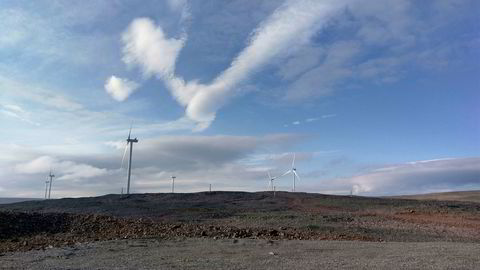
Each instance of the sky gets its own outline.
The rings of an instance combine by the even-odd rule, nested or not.
[[[297,173],[296,191],[374,196],[480,189],[480,2],[473,0],[382,1],[336,0],[192,1],[182,0],[148,1],[0,1],[0,152],[0,197],[44,197],[46,177],[51,170],[55,176],[52,188],[52,198],[90,196],[121,192],[127,181],[126,165],[121,163],[129,130],[140,141],[133,146],[131,191],[137,193],[170,192],[171,176],[176,175],[176,192],[195,192],[213,190],[260,191],[269,190],[268,171],[276,178],[291,168],[294,153]],[[276,190],[292,191],[292,175],[274,179]]]

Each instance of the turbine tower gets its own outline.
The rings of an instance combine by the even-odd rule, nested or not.
[[[45,181],[45,194],[44,198],[47,199],[48,187],[49,181],[47,181],[49,180]]]
[[[127,148],[130,148],[129,158],[128,169],[127,191],[127,194],[130,194],[130,185],[131,173],[132,159],[133,143],[138,143],[138,139],[137,138],[133,139],[131,139],[131,133],[132,127],[130,127],[130,128],[127,140],[126,139],[127,142],[122,160],[122,164],[121,167],[123,167],[123,164],[127,150]]]
[[[175,181],[176,176],[171,176],[172,182],[172,193],[174,193]]]
[[[300,179],[300,178],[296,171],[295,164],[295,152],[293,155],[292,168],[286,172],[282,175],[280,177],[290,174],[292,174],[293,178],[293,186],[292,191],[295,192],[296,179],[297,177],[299,181]]]
[[[49,183],[48,198],[49,200],[51,197],[51,190],[53,179],[54,176],[55,178],[55,175],[53,175],[51,169],[49,175],[50,178]]]

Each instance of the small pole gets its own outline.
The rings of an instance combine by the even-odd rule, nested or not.
[[[122,186],[121,190],[121,194],[122,196],[124,192],[124,188]]]
[[[174,189],[175,181],[176,176],[172,176],[171,179],[172,177],[172,193],[174,193]]]
[[[209,184],[209,191],[211,194],[211,186],[213,185]]]
[[[273,194],[275,198],[276,195],[276,186],[273,186]]]

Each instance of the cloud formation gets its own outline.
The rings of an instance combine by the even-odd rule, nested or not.
[[[14,167],[16,172],[22,174],[32,174],[47,173],[54,168],[54,172],[57,173],[57,180],[78,180],[84,178],[88,178],[100,176],[107,174],[107,170],[103,168],[98,168],[87,164],[83,164],[65,160],[62,161],[50,156],[42,156],[28,162],[18,164]]]
[[[442,159],[418,161],[378,168],[369,172],[349,178],[336,180],[337,184],[347,187],[351,186],[357,194],[416,194],[421,193],[449,191],[454,187],[457,189],[470,189],[473,187],[480,187],[480,158],[454,158],[450,159]]]
[[[37,126],[41,125],[31,120],[30,119],[30,113],[24,110],[24,109],[17,105],[11,104],[7,104],[3,105],[0,105],[0,113],[1,113],[7,116],[15,118],[27,123]]]
[[[262,190],[266,185],[265,173],[267,168],[274,172],[280,172],[283,168],[277,168],[278,164],[283,165],[282,161],[271,161],[269,156],[257,155],[269,149],[284,151],[300,141],[304,140],[303,136],[288,134],[273,134],[259,137],[251,136],[163,136],[143,140],[134,148],[132,178],[132,189],[136,192],[164,192],[168,190],[172,173],[178,176],[180,190],[187,192],[205,190],[212,183],[215,190]],[[107,154],[95,156],[79,154],[75,155],[59,156],[48,153],[47,154],[27,148],[12,146],[10,150],[21,157],[0,164],[0,183],[9,193],[0,193],[0,196],[26,196],[41,197],[45,178],[51,169],[55,175],[55,196],[78,196],[97,195],[109,193],[119,193],[126,182],[126,170],[120,167],[125,141],[106,143],[112,150]],[[10,179],[2,183],[1,179]]]
[[[226,104],[237,92],[238,85],[247,80],[250,75],[258,71],[275,58],[287,54],[294,48],[307,43],[312,35],[337,11],[344,6],[344,1],[319,1],[303,0],[301,1],[288,1],[274,12],[271,16],[261,23],[258,28],[253,31],[247,46],[240,52],[227,69],[222,72],[209,84],[202,84],[195,81],[187,82],[174,74],[175,62],[181,49],[186,41],[186,36],[182,35],[178,38],[167,38],[161,27],[156,25],[149,18],[140,18],[133,21],[123,35],[124,49],[124,61],[128,64],[134,64],[140,66],[146,76],[150,76],[154,74],[163,80],[172,94],[179,103],[186,107],[186,116],[198,123],[198,129],[206,129],[215,118],[217,110]]]
[[[104,87],[107,93],[111,95],[115,100],[119,101],[123,101],[127,99],[139,86],[137,83],[123,78],[119,78],[115,76],[111,76],[105,83]]]

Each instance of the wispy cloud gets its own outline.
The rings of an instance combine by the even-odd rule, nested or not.
[[[267,64],[274,58],[279,57],[288,50],[307,43],[309,39],[328,19],[336,11],[344,5],[343,1],[325,1],[321,2],[305,0],[303,1],[288,1],[263,22],[253,32],[247,47],[234,59],[229,67],[219,75],[209,84],[202,84],[195,81],[187,82],[174,74],[175,61],[186,40],[186,36],[182,35],[178,38],[167,38],[162,28],[149,19],[141,18],[133,21],[123,36],[125,54],[124,59],[126,63],[139,65],[145,74],[150,75],[154,74],[163,79],[173,95],[180,104],[186,106],[186,116],[198,123],[198,129],[207,128],[216,117],[216,111],[227,103],[237,93],[236,86],[248,79],[251,74],[257,71]]]
[[[2,86],[2,90],[9,95],[14,97],[28,101],[39,103],[49,107],[67,111],[72,111],[79,110],[84,108],[84,106],[67,95],[59,94],[55,91],[47,90],[40,86],[22,82],[11,79],[5,77],[0,74],[0,86]]]
[[[10,104],[2,105],[0,103],[0,112],[5,115],[11,117],[15,118],[32,125],[39,126],[40,124],[35,122],[30,119],[30,113],[24,110],[24,109],[17,105]]]
[[[323,119],[335,117],[338,115],[334,114],[325,114],[327,115],[322,115],[321,118]]]

